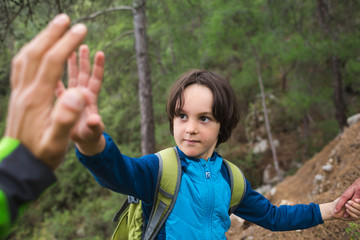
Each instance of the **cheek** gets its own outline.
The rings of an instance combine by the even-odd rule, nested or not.
[[[176,120],[175,118],[173,121],[173,133],[172,133],[175,139],[179,134],[180,130],[179,129],[180,127],[177,121]]]
[[[220,132],[220,124],[218,124],[215,126],[214,127],[212,132],[213,138],[218,139]]]

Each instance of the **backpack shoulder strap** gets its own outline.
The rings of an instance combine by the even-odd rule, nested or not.
[[[155,198],[153,202],[153,206],[147,226],[144,235],[144,239],[154,239],[157,235],[173,208],[177,197],[180,185],[181,175],[181,165],[179,156],[176,147],[171,147],[161,151],[156,154],[159,159],[159,168],[157,184],[156,189]]]
[[[246,190],[245,178],[242,172],[236,165],[225,159],[224,158],[224,163],[227,168],[229,174],[231,185],[231,197],[229,211],[229,215],[231,215],[237,208],[241,202],[245,194]]]

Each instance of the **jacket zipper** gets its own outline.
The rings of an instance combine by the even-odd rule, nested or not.
[[[210,160],[206,161],[205,160],[201,163],[204,167],[204,174],[207,192],[207,204],[206,213],[207,211],[206,219],[208,220],[207,225],[208,225],[206,233],[206,238],[204,239],[211,239],[212,237],[211,231],[212,227],[212,217],[214,205],[214,189],[212,183],[211,173],[209,163]]]

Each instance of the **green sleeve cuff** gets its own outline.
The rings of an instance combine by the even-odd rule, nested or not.
[[[6,195],[0,189],[0,239],[5,239],[5,238],[10,231],[11,227],[11,217],[8,204]]]
[[[20,142],[19,140],[13,138],[7,137],[3,137],[0,141],[0,162],[11,153],[19,146]]]

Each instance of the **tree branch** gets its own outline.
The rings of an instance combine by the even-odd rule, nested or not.
[[[134,30],[131,30],[127,31],[123,33],[119,36],[114,39],[109,43],[105,45],[103,49],[104,51],[114,43],[120,39],[128,35],[134,34]]]
[[[265,126],[267,133],[269,142],[272,152],[275,170],[276,170],[278,176],[278,180],[281,181],[283,180],[283,176],[279,166],[276,149],[274,143],[272,136],[271,131],[266,104],[265,94],[261,72],[260,61],[258,57],[257,52],[254,46],[251,45],[252,50],[256,65],[257,74],[261,93],[262,105],[264,113],[265,122]]]
[[[73,23],[76,23],[93,19],[103,14],[109,13],[109,12],[125,10],[130,10],[134,12],[136,10],[133,7],[129,6],[118,6],[116,7],[115,7],[107,9],[93,13],[87,16],[82,17],[73,21]]]

